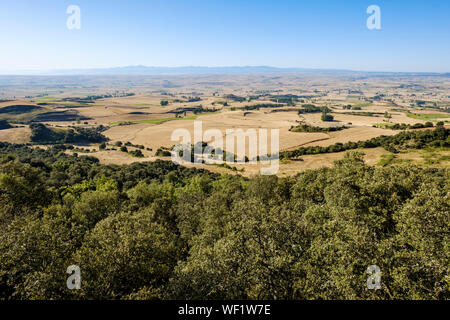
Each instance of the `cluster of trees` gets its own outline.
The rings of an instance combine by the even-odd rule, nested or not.
[[[245,106],[242,108],[239,109],[246,110],[258,110],[262,108],[277,108],[285,106],[283,104],[265,103],[259,103],[261,104],[249,105]]]
[[[416,100],[415,102],[417,106],[422,106],[428,103],[427,101],[420,100]]]
[[[271,96],[270,100],[279,103],[284,103],[288,105],[293,106],[297,103],[295,102],[299,102],[299,96],[290,94],[285,94],[287,95],[275,95]]]
[[[0,108],[0,114],[16,115],[24,113],[28,113],[34,111],[42,109],[41,107],[33,105],[11,105],[9,106],[8,106]]]
[[[116,141],[114,144],[114,145],[119,147],[123,146],[134,147],[140,149],[144,149],[145,147],[144,145],[134,144],[129,141],[128,141],[124,143],[121,141]]]
[[[174,147],[170,148],[161,146],[161,147],[156,150],[155,155],[155,156],[162,157],[170,157],[171,155],[171,151],[173,148]]]
[[[382,100],[385,96],[385,94],[378,94],[374,96],[370,99],[373,100],[378,101]]]
[[[330,122],[334,120],[334,117],[330,114],[326,112],[322,112],[321,119],[322,121],[326,122]]]
[[[402,123],[401,124],[397,123],[384,126],[386,127],[393,130],[399,130],[416,129],[431,128],[433,127],[433,123],[431,122],[427,122],[423,124],[423,123],[408,124]],[[376,127],[376,125],[373,126]]]
[[[224,96],[224,99],[230,100],[238,102],[242,102],[246,101],[246,98],[244,97],[238,96],[233,94],[229,94]]]
[[[144,157],[144,155],[141,150],[145,148],[143,145],[135,145],[130,142],[123,143],[120,141],[116,141],[114,145],[119,148],[120,152],[128,153],[134,157],[138,157],[139,158]],[[106,148],[106,144],[102,143],[99,147],[100,150],[105,150]],[[138,148],[135,150],[131,150],[131,151],[126,147],[133,147]],[[117,150],[114,147],[113,150]]]
[[[9,128],[13,128],[14,127],[10,125],[8,121],[4,120],[0,120],[0,130],[9,129]]]
[[[187,102],[197,102],[203,100],[199,97],[188,97],[187,100]]]
[[[337,152],[361,148],[371,148],[382,147],[390,152],[397,153],[402,149],[411,148],[421,149],[428,146],[446,147],[450,146],[450,139],[449,135],[450,129],[446,129],[441,123],[434,130],[414,131],[405,131],[393,136],[380,136],[368,140],[356,142],[338,143],[324,147],[317,146],[301,147],[295,150],[280,152],[280,159],[294,159],[304,155]]]
[[[295,132],[331,132],[338,131],[348,128],[344,126],[324,127],[322,127],[312,126],[305,123],[300,123],[300,124],[296,126],[291,126],[290,130],[288,131]]]
[[[385,114],[381,113],[375,112],[369,112],[365,111],[363,112],[343,112],[340,114],[353,115],[361,116],[372,117],[377,117]]]
[[[127,152],[134,157],[136,157],[140,158],[144,157],[144,155],[141,150],[137,149],[138,150],[134,150]]]
[[[312,104],[303,104],[301,109],[298,110],[298,114],[311,113],[318,113],[323,112],[322,108],[316,106]]]
[[[44,144],[67,143],[84,142],[88,142],[97,143],[107,141],[107,138],[101,133],[107,129],[107,128],[102,125],[95,128],[91,128],[77,127],[73,126],[66,130],[58,128],[50,128],[45,125],[41,123],[31,123],[29,127],[30,127],[31,131],[31,141],[37,143]]]
[[[234,162],[238,162],[245,163],[249,162],[249,158],[246,156],[239,160],[237,155],[231,152],[228,152],[220,148],[216,148],[203,141],[200,141],[194,144],[188,144],[186,148],[190,150],[190,157],[189,161],[193,163],[205,163],[203,156],[206,152],[211,155],[212,159],[219,160],[218,155],[222,153],[222,160],[225,161],[228,159],[233,159]],[[156,150],[155,156],[164,157],[168,157],[172,155],[172,151],[177,152],[180,158],[183,158],[184,154],[185,147],[179,147],[175,145],[171,147],[166,147],[162,146]],[[221,164],[220,166],[229,169],[233,168],[227,165]],[[262,161],[258,155],[254,160],[257,161]],[[200,155],[197,154],[195,150],[199,150]]]
[[[144,149],[145,149],[145,146],[132,144],[131,142],[127,142],[123,144],[121,141],[114,142],[114,146],[119,147],[119,150],[123,152],[127,152],[136,157],[144,157],[143,153],[140,151]],[[114,147],[110,148],[108,148],[107,144],[103,142],[99,146],[99,150],[118,150]],[[128,146],[129,146],[136,148],[141,150],[137,150],[128,151]],[[152,149],[150,148],[146,148],[148,151],[152,151]]]
[[[88,96],[84,99],[82,100],[96,100],[108,98],[119,97],[128,97],[133,96],[136,94],[134,93],[124,93],[126,92],[118,93],[117,92],[113,94],[94,95],[90,95]],[[76,97],[75,99],[77,99]]]
[[[411,165],[376,168],[365,165],[359,152],[349,153],[332,168],[310,170],[293,177],[259,176],[248,179],[238,176],[212,174],[206,171],[186,168],[162,161],[135,164],[124,166],[100,165],[95,158],[69,156],[54,149],[30,149],[25,146],[0,143],[0,299],[449,299],[448,261],[450,257],[449,238],[449,169],[422,169]],[[66,288],[67,268],[71,265],[79,265],[81,272],[81,290],[70,290]],[[370,265],[378,265],[382,273],[380,290],[368,290],[366,269]]]
[[[347,110],[360,110],[362,109],[361,106],[353,106],[349,104],[350,105],[346,105],[342,107],[342,109]]]
[[[205,113],[211,113],[215,112],[220,111],[220,109],[210,108],[203,108],[203,106],[199,106],[199,107],[193,109],[192,111],[194,114]]]

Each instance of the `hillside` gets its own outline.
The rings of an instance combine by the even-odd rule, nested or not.
[[[448,278],[449,239],[450,177],[448,169],[423,169],[410,164],[376,168],[364,165],[358,152],[349,153],[333,167],[307,171],[291,178],[263,177],[244,178],[185,168],[161,161],[121,166],[101,166],[95,158],[67,156],[56,148],[30,149],[24,146],[0,143],[0,299],[206,299],[363,299],[449,299]],[[75,263],[83,268],[83,285],[80,291],[61,290],[61,283],[65,283],[65,267]],[[383,272],[383,284],[381,290],[372,291],[365,288],[367,266],[377,264]]]

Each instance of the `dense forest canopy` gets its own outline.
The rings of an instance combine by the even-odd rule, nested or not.
[[[147,162],[121,166],[101,164],[93,157],[67,155],[59,148],[42,149],[0,142],[0,299],[449,299],[450,223],[450,171],[446,169],[422,168],[411,165],[372,167],[364,164],[360,151],[350,151],[332,167],[305,171],[294,177],[258,176],[247,178],[182,167],[166,161]],[[66,286],[66,268],[77,264],[81,270],[81,290],[68,290]],[[368,290],[366,269],[370,264],[379,266],[382,273],[381,290]]]

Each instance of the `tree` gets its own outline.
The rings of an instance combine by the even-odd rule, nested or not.
[[[144,155],[141,150],[137,149],[137,150],[130,151],[129,153],[134,157],[144,157]]]
[[[107,218],[102,221],[89,233],[82,246],[75,255],[74,260],[78,264],[83,267],[83,285],[79,294],[82,299],[113,299],[131,297],[135,296],[148,299],[162,298],[161,287],[166,284],[177,261],[177,248],[175,244],[175,235],[170,233],[162,226],[152,221],[152,214],[148,211],[133,214],[127,213],[122,213]]]
[[[389,119],[393,118],[392,117],[388,112],[387,110],[384,114],[384,118]]]
[[[348,152],[331,167],[303,171],[292,177],[260,176],[244,177],[179,166],[169,161],[139,162],[121,166],[100,164],[97,158],[83,156],[75,157],[64,152],[64,146],[37,148],[0,142],[0,299],[442,299],[448,299],[449,223],[449,168],[415,166],[410,163],[381,167],[366,166],[362,152]],[[362,147],[382,146],[387,148],[448,143],[448,129],[441,125],[435,130],[406,131],[397,135],[324,147],[317,146],[299,149],[304,154],[335,152]],[[67,267],[74,264],[80,266],[82,274],[81,290],[68,290],[65,285]],[[371,265],[378,265],[382,274],[380,290],[368,290],[366,269]]]
[[[52,205],[39,214],[35,213],[16,218],[11,224],[1,230],[0,235],[0,299],[27,299],[31,300],[62,299],[71,297],[70,291],[65,286],[67,275],[65,271],[68,266],[72,264],[71,255],[80,244],[83,237],[82,231],[73,226],[70,216],[70,211],[67,207],[59,205]]]
[[[0,120],[0,130],[9,129],[9,128],[13,128],[13,126],[12,126],[7,122],[9,121],[4,120]]]
[[[450,236],[448,230],[450,230],[450,221],[448,217],[450,210],[450,199],[448,188],[431,183],[426,183],[416,192],[413,199],[409,200],[401,210],[395,213],[394,218],[398,225],[398,232],[395,238],[396,250],[394,259],[398,262],[394,265],[393,280],[394,293],[398,297],[412,299],[435,299],[446,300],[450,298],[449,288],[448,263],[450,259]]]
[[[327,113],[322,113],[321,120],[323,121],[330,122],[328,121],[333,121],[334,119],[335,118],[331,115]]]

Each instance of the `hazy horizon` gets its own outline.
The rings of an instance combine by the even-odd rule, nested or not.
[[[195,74],[200,74],[204,73],[209,74],[234,74],[257,73],[284,73],[307,72],[318,73],[322,72],[329,73],[369,73],[392,74],[447,74],[450,72],[420,71],[388,71],[366,70],[343,69],[335,68],[315,68],[293,67],[282,67],[267,65],[242,65],[206,66],[194,65],[172,66],[157,66],[135,65],[120,66],[64,69],[66,68],[56,69],[22,69],[10,70],[6,69],[0,70],[0,75],[5,76],[55,76],[62,75],[66,76],[91,75],[152,75],[172,75]]]

